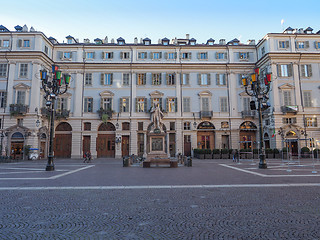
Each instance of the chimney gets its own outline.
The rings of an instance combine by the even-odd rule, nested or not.
[[[189,40],[190,36],[190,34],[186,34],[186,39]]]
[[[226,40],[224,39],[220,39],[219,42],[220,45],[225,45],[226,44]]]

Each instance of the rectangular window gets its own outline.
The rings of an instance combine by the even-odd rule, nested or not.
[[[200,74],[199,77],[200,78],[199,85],[210,85],[209,80],[210,82],[210,75],[208,74]]]
[[[112,85],[113,83],[113,73],[105,73],[104,76],[104,84],[102,85]]]
[[[6,107],[7,97],[7,93],[2,91],[1,93],[0,91],[0,108],[5,108]]]
[[[176,98],[167,98],[167,112],[176,112]]]
[[[112,98],[103,98],[102,101],[102,108],[105,110],[112,110]]]
[[[190,122],[184,122],[184,130],[190,130],[191,129],[191,125]]]
[[[160,52],[152,52],[151,55],[151,59],[161,59],[162,57],[162,53]]]
[[[220,112],[228,112],[228,106],[227,97],[221,97],[220,100]]]
[[[139,86],[144,85],[146,84],[146,73],[140,73],[136,75],[137,77],[137,85],[141,85]]]
[[[25,102],[26,92],[24,91],[17,91],[17,102],[15,103],[19,104],[23,104],[24,106]]]
[[[129,112],[129,98],[120,98],[120,112]]]
[[[208,112],[209,110],[209,98],[207,97],[202,97],[201,100],[201,111],[205,111]]]
[[[84,100],[84,112],[93,112],[93,98],[89,97],[86,97]]]
[[[309,48],[309,41],[297,41],[296,44],[296,48],[300,49],[304,49]]]
[[[167,55],[167,59],[176,59],[177,58],[177,54],[174,52],[169,52]]]
[[[175,130],[175,122],[170,122],[170,130]]]
[[[147,52],[139,52],[138,55],[138,59],[147,59]]]
[[[320,41],[315,41],[315,47],[316,49],[320,49]]]
[[[186,52],[188,53],[182,53],[181,56],[182,59],[191,59],[191,52]]]
[[[248,60],[249,58],[249,52],[239,52],[239,59],[242,60]]]
[[[168,73],[170,74],[166,74],[167,80],[167,85],[175,85],[175,74],[173,73]]]
[[[4,48],[8,48],[10,45],[10,41],[8,40],[3,40],[3,46]]]
[[[0,64],[0,77],[6,77],[7,75],[7,64]]]
[[[263,56],[265,53],[265,47],[262,47],[261,50],[261,55]]]
[[[102,58],[105,59],[113,59],[113,52],[106,52],[102,53],[104,54]]]
[[[190,107],[190,97],[184,97],[183,100],[183,112],[191,112]]]
[[[28,74],[28,64],[20,64],[20,75],[19,76],[23,78],[26,78]]]
[[[246,111],[250,111],[251,110],[250,107],[250,100],[252,100],[248,97],[244,97],[243,100],[243,110]]]
[[[305,123],[306,127],[317,127],[317,118],[315,117],[306,117],[305,119]]]
[[[312,68],[311,64],[304,64],[306,65],[301,65],[301,76],[304,77],[311,77],[312,75]]]
[[[304,107],[312,107],[312,104],[311,91],[304,91],[303,94],[303,99]]]
[[[92,73],[86,73],[85,76],[85,85],[88,85],[86,86],[91,85],[92,85]]]
[[[180,84],[185,85],[189,85],[189,74],[182,74],[182,83]]]
[[[289,41],[279,41],[279,49],[285,49],[289,48]]]
[[[291,77],[292,75],[292,65],[290,64],[281,64],[277,66],[278,74],[279,77]]]
[[[208,58],[208,53],[206,52],[202,52],[198,53],[198,59],[203,60],[207,60]]]
[[[72,53],[70,52],[64,52],[63,54],[63,58],[66,59],[71,59],[72,57]]]
[[[296,118],[294,117],[292,118],[283,118],[283,123],[286,124],[295,124],[296,122]]]
[[[57,109],[62,110],[66,110],[68,109],[67,104],[67,100],[69,99],[65,98],[58,98],[57,101]]]
[[[24,40],[23,43],[23,47],[30,47],[30,40]]]
[[[48,46],[46,46],[44,47],[44,51],[47,55],[49,53],[49,49]]]
[[[145,112],[147,107],[146,106],[146,98],[137,98],[136,101],[136,112]]]
[[[121,52],[121,54],[120,55],[122,56],[120,56],[122,60],[123,59],[130,59],[130,52]]]
[[[138,131],[143,131],[143,122],[138,122]]]
[[[161,73],[153,73],[152,76],[152,85],[161,85]]]
[[[224,74],[216,74],[216,85],[219,86],[226,86],[226,75]]]
[[[123,73],[122,77],[123,77],[122,81],[123,79],[123,84],[124,86],[128,86],[129,85],[129,81],[130,77],[129,73]]]
[[[283,91],[284,102],[284,106],[291,106],[292,104],[291,95],[291,91]]]
[[[221,60],[223,60],[227,58],[227,54],[224,52],[216,52],[216,59]]]
[[[86,59],[94,59],[95,54],[93,53],[95,52],[87,52],[86,55]]]

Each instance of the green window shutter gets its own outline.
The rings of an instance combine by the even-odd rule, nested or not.
[[[168,86],[169,82],[169,75],[170,74],[166,73],[166,83]]]
[[[2,40],[0,40],[0,48],[2,45]]]
[[[103,60],[105,58],[105,54],[106,53],[102,52],[101,57]]]
[[[289,48],[289,41],[287,41],[285,42],[286,48]]]
[[[150,58],[153,59],[153,52],[150,52]]]
[[[288,76],[291,77],[292,75],[292,64],[288,64],[287,67],[288,65]]]
[[[73,52],[70,52],[70,60],[72,58]]]
[[[220,85],[219,82],[219,74],[216,74],[216,85],[219,86]]]
[[[250,57],[250,53],[248,51],[247,53],[247,59],[251,58]]]
[[[108,53],[110,54],[110,58],[113,59],[114,55],[114,53],[112,52]]]
[[[170,99],[166,98],[166,109],[167,113],[169,109],[169,100]]]
[[[163,84],[162,83],[162,75],[163,74],[159,73],[159,85]]]
[[[281,41],[278,42],[278,47],[281,48]]]
[[[138,59],[141,59],[141,54],[142,53],[138,52]]]
[[[219,53],[217,51],[215,55],[217,60],[218,58],[219,60]]]
[[[306,65],[309,67],[307,67],[308,71],[308,77],[311,77],[312,75],[312,68],[311,64]]]
[[[278,77],[282,77],[281,70],[281,66],[279,63],[277,66],[277,73]]]
[[[95,59],[95,52],[93,52],[93,59]]]
[[[201,75],[202,74],[198,73],[198,85],[201,85]]]
[[[144,98],[144,112],[147,112],[147,98]]]
[[[316,40],[314,43],[316,49],[318,49],[318,42]]]
[[[19,39],[17,45],[18,43],[18,47],[22,47],[22,41],[23,40]]]
[[[162,98],[159,98],[159,102],[160,108],[161,110],[163,108],[162,103]]]
[[[113,83],[113,73],[111,73],[110,76],[111,80],[110,81],[110,85],[114,84]]]
[[[226,85],[226,74],[223,74],[223,84]]]
[[[201,55],[199,51],[197,54],[197,58],[200,59]]]
[[[177,108],[178,106],[177,102],[177,98],[174,99],[175,107],[175,112],[177,112]]]
[[[136,85],[138,85],[139,74],[136,74]]]
[[[135,112],[138,112],[138,98],[135,98]]]
[[[301,75],[302,77],[306,76],[305,69],[305,65],[301,65]]]
[[[208,85],[211,85],[211,75],[209,74],[207,74],[207,77]]]
[[[175,52],[175,53],[174,56],[175,54],[175,59],[177,59],[177,52]]]
[[[88,103],[88,98],[85,98],[84,101],[84,112],[88,112],[88,107],[87,109]]]
[[[239,51],[238,55],[238,58],[241,59],[241,53]]]
[[[120,98],[119,101],[119,112],[123,112],[122,106],[123,102],[123,98]]]
[[[186,81],[187,84],[189,85],[190,74],[187,74],[186,77],[187,80]]]
[[[164,58],[167,59],[168,59],[168,53],[166,51],[164,54]]]
[[[309,41],[305,41],[305,48],[309,48]]]
[[[224,54],[224,59],[227,59],[228,57],[228,53],[226,51]]]
[[[298,47],[298,42],[296,40],[295,45],[296,50]]]
[[[101,77],[100,82],[101,85],[104,85],[104,73],[101,73]]]

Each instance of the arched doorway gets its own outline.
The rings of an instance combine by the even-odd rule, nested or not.
[[[270,141],[268,133],[265,133],[264,136],[264,143],[265,149],[269,149],[270,147]]]
[[[108,122],[107,123],[103,123],[99,126],[98,131],[98,135],[96,143],[97,156],[98,158],[105,157],[114,158],[115,156],[115,127],[112,123]]]
[[[240,149],[249,149],[256,148],[256,146],[254,145],[256,141],[256,137],[257,127],[253,122],[249,121],[244,121],[240,126],[240,135],[239,137]]]
[[[215,140],[214,131],[215,127],[214,126],[211,122],[205,121],[199,124],[197,128],[197,148],[202,149],[211,149],[211,150],[215,148]]]
[[[298,154],[298,137],[296,132],[292,130],[289,130],[286,134],[285,136],[286,140],[286,146],[288,149],[290,153],[291,151],[292,156],[297,156]]]
[[[45,133],[42,133],[40,136],[40,158],[42,159],[46,157],[47,155],[47,146],[46,148],[47,137]]]
[[[71,158],[72,142],[72,128],[70,124],[66,122],[62,122],[57,126],[55,130],[54,147],[54,156],[58,158]]]
[[[23,154],[24,142],[24,138],[23,134],[19,132],[16,132],[12,134],[11,139],[11,150],[10,155],[12,159],[23,159]]]

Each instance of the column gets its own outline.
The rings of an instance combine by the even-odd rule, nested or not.
[[[40,113],[41,102],[40,95],[41,97],[40,93],[41,81],[39,77],[35,77],[38,76],[39,76],[41,67],[40,64],[36,63],[33,63],[33,69],[31,86],[30,103],[29,112],[31,113],[35,113],[35,109],[37,108],[38,109],[38,113]]]
[[[299,80],[300,80],[299,74],[299,70],[298,67],[299,67],[297,63],[294,63],[293,66],[293,78],[295,90],[295,101],[298,106],[299,111],[302,111],[302,105],[301,98],[302,92],[301,92]]]
[[[273,92],[273,99],[274,111],[276,112],[281,112],[280,105],[282,101],[280,100],[278,84],[277,73],[277,68],[276,64],[271,64],[272,76],[273,76],[272,83],[272,88],[270,93],[272,94]]]
[[[181,92],[181,78],[180,80],[181,75],[180,73],[176,73],[176,92],[177,104],[176,102],[177,106],[176,105],[177,109],[176,115],[178,116],[181,116],[182,109],[181,108],[182,101]]]
[[[14,103],[14,88],[13,90],[15,76],[16,72],[18,75],[18,71],[16,71],[16,66],[17,68],[16,62],[10,62],[9,65],[8,80],[7,97],[7,103],[6,112],[10,112],[10,108],[9,106]]]
[[[237,85],[237,74],[232,73],[230,74],[229,75],[228,83],[229,89],[228,88],[229,94],[229,98],[228,103],[230,106],[230,113],[231,117],[236,117],[238,114],[238,102]]]
[[[73,116],[76,117],[81,117],[83,100],[82,92],[83,88],[83,74],[79,73],[77,73],[75,74],[74,85],[74,99]]]

